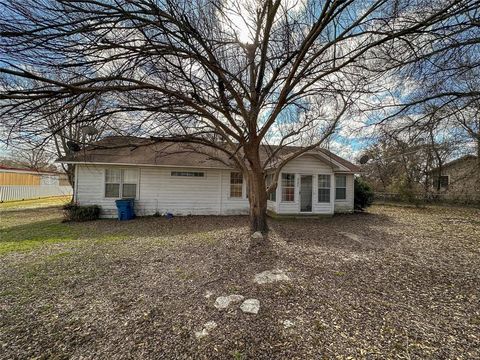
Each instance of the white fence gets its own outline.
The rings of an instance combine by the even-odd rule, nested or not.
[[[0,202],[8,201],[21,200],[31,199],[55,196],[70,195],[72,194],[72,186],[44,185],[37,186],[31,185],[32,186],[24,185],[2,185],[0,188]]]

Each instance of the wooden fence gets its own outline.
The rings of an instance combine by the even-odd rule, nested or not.
[[[44,185],[6,185],[4,186],[0,186],[0,202],[20,200],[32,199],[55,196],[61,196],[72,195],[72,186]]]

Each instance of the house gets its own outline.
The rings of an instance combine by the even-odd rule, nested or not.
[[[73,192],[65,173],[49,171],[38,171],[30,169],[20,168],[0,165],[0,202],[9,201],[32,199],[44,197],[69,195]]]
[[[477,182],[480,181],[479,177],[477,161],[477,156],[471,155],[466,155],[443,165],[441,168],[434,169],[430,172],[432,180],[432,188],[433,192],[437,193],[444,198],[448,200],[463,200],[467,201],[480,199],[480,194],[478,193]]]
[[[135,197],[135,212],[140,215],[151,215],[157,213],[170,212],[177,215],[217,215],[248,214],[249,207],[246,182],[242,175],[222,152],[212,150],[202,145],[159,141],[146,138],[116,136],[105,138],[69,156],[57,160],[63,163],[75,164],[75,180],[74,199],[80,205],[98,204],[102,209],[102,217],[114,217],[116,213],[115,200],[124,197]],[[353,212],[354,174],[358,172],[358,167],[324,149],[318,149],[304,154],[287,163],[282,169],[276,191],[270,194],[268,201],[268,211],[274,214],[332,214],[336,212]],[[276,160],[280,159],[299,147],[287,147],[278,152]],[[266,182],[272,181],[273,164],[267,171]],[[262,156],[267,156],[272,148],[266,146],[262,148]]]

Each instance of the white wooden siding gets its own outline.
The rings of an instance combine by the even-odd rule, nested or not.
[[[176,215],[215,215],[248,214],[248,200],[246,196],[246,185],[244,180],[242,199],[230,199],[230,171],[214,169],[196,169],[194,170],[204,172],[204,177],[191,177],[171,176],[171,171],[191,171],[191,169],[152,167],[139,167],[139,182],[137,186],[137,197],[135,201],[135,210],[138,215],[151,215],[155,213],[171,212]],[[116,217],[116,210],[115,199],[104,197],[104,172],[105,166],[87,165],[78,165],[77,182],[77,202],[81,205],[97,204],[102,206],[102,217]]]
[[[230,170],[212,169],[205,169],[199,168],[194,170],[204,172],[204,177],[171,177],[171,171],[192,171],[191,169],[155,167],[134,167],[139,169],[139,178],[137,186],[137,197],[135,201],[135,210],[138,215],[151,215],[155,213],[171,212],[176,215],[221,215],[248,214],[249,206],[246,191],[246,178],[243,183],[242,198],[230,198]],[[330,165],[311,155],[304,155],[290,162],[282,169],[282,173],[295,173],[295,202],[281,202],[281,177],[276,190],[276,202],[268,200],[267,204],[268,210],[281,214],[296,214],[300,212],[300,178],[301,174],[313,176],[312,189],[312,213],[319,214],[331,214],[335,211],[343,212],[353,210],[353,174],[347,174],[347,199],[343,201],[335,201],[335,187],[334,172]],[[81,205],[98,204],[102,209],[102,217],[115,217],[117,213],[115,199],[104,197],[104,188],[105,168],[128,168],[128,166],[83,165],[76,165],[76,201]],[[318,203],[318,174],[326,174],[331,176],[331,203]]]
[[[291,173],[295,174],[295,200],[292,202],[283,202],[282,197],[281,174],[278,182],[276,198],[277,200],[277,213],[282,214],[295,214],[300,213],[300,175],[313,175],[312,188],[313,197],[312,204],[312,214],[332,214],[334,210],[333,202],[334,196],[334,187],[333,170],[331,166],[322,161],[317,157],[307,154],[291,161],[282,169],[281,173]],[[331,203],[318,203],[318,174],[331,175],[331,189],[330,193]]]
[[[354,209],[354,175],[352,174],[346,174],[346,199],[344,200],[335,200],[335,212],[352,212]],[[334,194],[335,196],[335,191]]]

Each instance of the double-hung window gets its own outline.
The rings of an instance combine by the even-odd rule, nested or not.
[[[136,197],[138,178],[138,169],[115,169],[105,169],[105,198],[134,198]]]
[[[295,174],[289,173],[282,173],[282,201],[287,202],[294,202],[295,200]]]
[[[338,200],[346,200],[346,175],[336,175],[335,178],[335,188],[336,186],[335,199]]]
[[[243,176],[241,172],[231,172],[230,175],[230,197],[233,198],[242,198],[243,188]]]
[[[329,175],[318,175],[318,202],[321,203],[330,203],[330,196],[331,180],[331,176]]]

